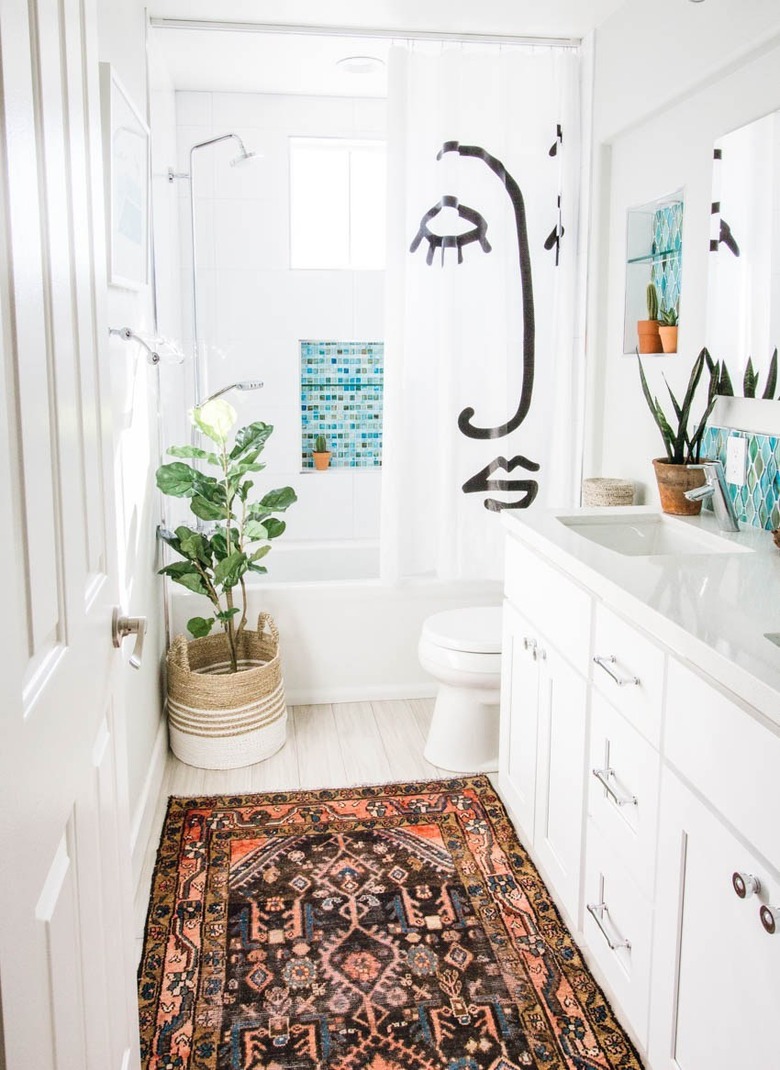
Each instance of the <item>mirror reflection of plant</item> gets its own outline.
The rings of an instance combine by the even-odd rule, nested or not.
[[[716,384],[716,394],[724,396],[734,396],[734,389],[732,380],[727,368],[725,361],[712,362],[710,358],[709,365],[711,374],[715,376]],[[752,364],[752,358],[748,358],[743,377],[743,397],[756,399],[760,373]],[[774,400],[778,382],[778,350],[775,348],[769,365],[765,387],[761,397],[765,400]]]
[[[271,541],[283,533],[287,524],[274,515],[285,510],[298,499],[291,486],[268,491],[259,502],[248,502],[254,483],[245,477],[266,467],[257,461],[274,427],[258,421],[234,431],[232,447],[229,440],[238,415],[224,399],[216,399],[192,410],[192,422],[216,445],[213,452],[193,446],[171,447],[168,454],[213,466],[219,474],[211,475],[181,460],[159,466],[156,475],[157,487],[166,495],[189,499],[190,510],[198,519],[212,524],[208,532],[184,525],[160,533],[165,542],[184,559],[158,570],[185,588],[208,598],[215,609],[212,618],[192,617],[186,627],[196,639],[209,634],[217,620],[225,632],[232,672],[237,672],[237,643],[247,623],[247,593],[245,579],[247,571],[265,575],[267,568],[259,563],[271,549]],[[234,606],[234,587],[241,587],[242,608]],[[234,618],[241,613],[237,628]]]
[[[657,398],[651,394],[639,354],[637,355],[640,377],[643,393],[655,421],[661,433],[669,462],[673,464],[696,464],[700,462],[701,443],[707,421],[712,411],[716,398],[714,366],[707,349],[703,348],[693,365],[683,400],[679,403],[664,376],[664,381],[672,403],[675,419],[675,426],[666,416]],[[705,363],[710,371],[710,379],[705,410],[693,433],[689,433],[688,428],[693,401],[703,374]]]
[[[328,447],[326,437],[322,434],[318,434],[315,439],[314,448],[313,452],[322,453],[328,452]]]
[[[660,312],[659,321],[662,326],[678,326],[678,311],[676,306],[669,308],[665,308]]]
[[[655,283],[649,282],[646,288],[646,300],[648,316],[648,321],[657,321],[659,310],[658,295]]]

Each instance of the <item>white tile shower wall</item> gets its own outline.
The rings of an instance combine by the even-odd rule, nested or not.
[[[384,272],[291,270],[289,248],[289,138],[294,136],[383,138],[385,134],[385,101],[377,100],[233,93],[178,92],[177,96],[178,170],[188,171],[191,144],[228,132],[238,133],[249,150],[263,153],[263,160],[236,168],[228,166],[237,149],[231,141],[196,153],[196,232],[198,243],[198,291],[202,342],[207,342],[209,391],[243,378],[261,378],[266,385],[260,392],[229,395],[243,422],[262,418],[276,428],[266,450],[268,486],[294,485],[300,501],[287,515],[289,538],[306,540],[378,538],[380,471],[300,473],[299,339],[333,340],[384,339]],[[183,181],[179,186],[180,202],[183,323],[191,322],[189,190]]]

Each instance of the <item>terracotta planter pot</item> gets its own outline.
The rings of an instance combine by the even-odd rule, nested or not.
[[[322,471],[327,469],[329,466],[331,458],[331,452],[312,452],[312,456],[314,463],[315,469]]]
[[[658,353],[662,352],[661,338],[659,332],[659,323],[655,320],[641,320],[637,322],[638,344],[638,349],[640,353]]]
[[[678,329],[677,325],[672,326],[666,325],[659,325],[659,332],[663,353],[677,353],[677,341]]]
[[[686,491],[703,485],[705,481],[704,470],[681,464],[674,464],[663,458],[652,460],[657,481],[662,511],[670,515],[693,516],[701,513],[702,501],[689,501],[684,495]]]

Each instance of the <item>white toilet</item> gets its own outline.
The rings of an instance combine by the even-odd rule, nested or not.
[[[433,716],[424,753],[426,759],[440,768],[455,772],[486,772],[496,770],[498,763],[499,709],[501,662],[502,613],[500,606],[459,609],[437,613],[424,622],[418,649],[420,663],[439,683]]]

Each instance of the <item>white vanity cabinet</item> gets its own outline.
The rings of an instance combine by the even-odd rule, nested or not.
[[[499,786],[523,841],[565,914],[596,976],[641,1051],[648,1070],[731,1070],[735,1067],[780,1070],[776,1023],[780,1007],[780,733],[771,702],[766,717],[698,666],[693,645],[679,643],[660,610],[655,618],[644,603],[573,564],[567,574],[567,555],[536,537],[529,544],[511,534],[507,541],[507,560]],[[732,681],[727,665],[722,680]]]
[[[550,887],[576,929],[580,923],[585,779],[584,773],[587,715],[587,682],[583,671],[588,659],[591,606],[589,594],[519,544],[508,547],[509,570],[504,611],[504,630],[499,785],[517,826],[522,842],[529,848]],[[538,626],[539,617],[550,630],[559,611],[567,621],[561,638],[565,653],[550,641],[549,634]],[[533,616],[534,624],[518,609],[519,605]],[[555,599],[550,602],[550,589],[555,590]]]

